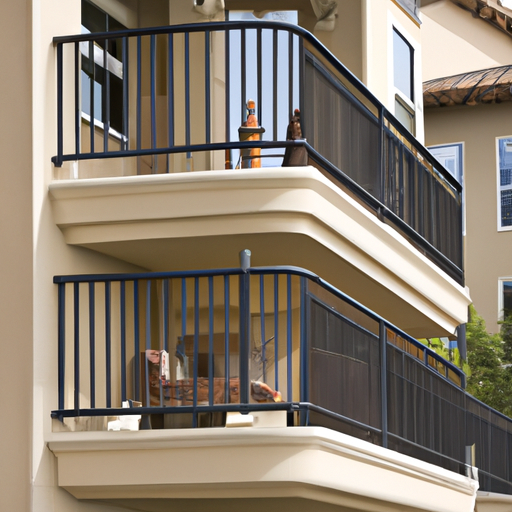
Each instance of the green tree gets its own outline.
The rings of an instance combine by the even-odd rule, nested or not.
[[[504,343],[500,334],[491,334],[487,332],[484,320],[476,312],[471,305],[470,312],[470,319],[467,324],[466,331],[468,358],[468,363],[470,371],[467,382],[467,391],[478,399],[497,410],[510,416],[512,415],[512,371],[504,365],[505,357]]]

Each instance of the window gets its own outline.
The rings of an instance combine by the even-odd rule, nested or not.
[[[393,74],[395,93],[395,115],[398,119],[411,133],[415,134],[415,118],[414,95],[414,49],[400,33],[393,27]]]
[[[122,48],[120,40],[108,40],[107,47],[106,70],[104,62],[105,41],[95,41],[91,53],[89,42],[80,43],[80,49],[82,56],[82,115],[92,123],[99,125],[103,128],[106,120],[108,120],[107,129],[112,129],[121,134],[123,130],[123,111],[122,107],[123,95],[123,77]],[[102,10],[87,0],[82,0],[82,33],[106,32],[121,30],[126,28],[112,17]],[[109,94],[107,99],[106,85],[108,79],[109,85]],[[91,99],[94,103],[91,107]]]
[[[512,313],[512,278],[501,278],[499,281],[499,290],[500,288],[499,297],[499,319],[502,319],[506,316],[510,316]]]
[[[498,230],[510,230],[512,226],[512,137],[498,138],[497,151],[498,151],[497,160],[498,164],[497,169],[498,174],[497,178],[498,188]]]
[[[432,146],[428,148],[431,153],[460,184],[464,186],[463,177],[463,143],[455,143],[451,144]],[[462,212],[463,233],[465,236],[465,211],[464,192],[463,190],[462,208],[463,214]]]

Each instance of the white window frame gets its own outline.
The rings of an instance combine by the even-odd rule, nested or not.
[[[512,231],[512,226],[502,226],[501,219],[502,219],[501,210],[501,192],[505,190],[512,190],[512,184],[501,187],[500,162],[500,141],[507,139],[511,140],[510,141],[511,151],[512,153],[512,135],[508,136],[496,137],[496,180],[497,202],[497,228],[498,232]]]
[[[456,142],[452,143],[428,146],[428,149],[439,162],[444,165],[445,157],[444,159],[443,150],[448,153],[450,149],[453,149],[452,153],[455,157],[459,176],[453,175],[445,165],[445,167],[462,186],[462,220],[463,236],[466,236],[466,211],[465,207],[466,201],[465,197],[464,174],[464,142]]]
[[[512,282],[512,276],[508,276],[510,277],[502,277],[498,278],[498,321],[503,321],[504,319],[503,311],[504,307],[504,283],[507,282]]]
[[[422,143],[424,142],[423,103],[423,98],[421,68],[421,47],[399,21],[388,11],[388,92],[388,109],[395,115],[395,104],[396,98],[411,109],[414,115],[414,131],[413,135]],[[413,50],[413,102],[408,98],[394,85],[394,68],[393,31],[396,31],[403,37]]]

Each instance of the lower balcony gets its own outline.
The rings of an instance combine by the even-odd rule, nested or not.
[[[243,268],[187,272],[55,277],[59,292],[59,404],[52,414],[55,426],[48,445],[58,458],[58,483],[79,499],[109,500],[139,510],[163,510],[169,500],[193,507],[205,499],[227,500],[225,509],[265,507],[278,510],[280,500],[300,509],[331,510],[333,506],[355,509],[389,510],[403,505],[413,510],[474,510],[476,466],[481,490],[512,495],[512,458],[504,447],[512,446],[512,421],[464,393],[464,373],[414,339],[309,271],[293,267],[247,267]],[[474,458],[466,448],[474,445]],[[265,385],[273,392],[260,392]],[[126,401],[133,407],[120,407]]]

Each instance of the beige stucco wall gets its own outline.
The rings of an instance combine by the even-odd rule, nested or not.
[[[422,8],[422,28],[421,32],[423,48],[423,81],[493,67],[510,64],[510,58],[512,47],[512,38],[497,29],[482,19],[474,18],[471,13],[458,7],[449,0],[442,0]]]
[[[3,414],[0,441],[0,450],[2,461],[0,468],[0,503],[8,505],[4,510],[29,510],[31,501],[30,490],[31,411],[33,378],[32,311],[32,279],[33,269],[31,229],[31,182],[32,146],[30,138],[30,125],[32,113],[31,83],[32,71],[29,66],[31,47],[30,15],[31,7],[29,0],[6,5],[0,22],[0,34],[11,43],[1,45],[0,57],[3,69],[9,71],[0,82],[0,110],[2,117],[0,128],[0,146],[3,164],[0,176],[0,234],[2,242],[1,255],[0,322],[1,328],[0,351],[0,402]]]
[[[2,286],[0,290],[0,322],[2,338],[0,344],[0,380],[2,391],[1,403],[4,416],[0,441],[0,510],[40,511],[85,510],[88,506],[78,504],[68,493],[58,488],[55,479],[55,459],[46,446],[46,439],[51,430],[50,412],[57,404],[57,290],[51,279],[57,274],[103,272],[128,270],[134,267],[84,249],[68,247],[52,216],[47,190],[53,174],[51,158],[56,152],[56,121],[55,52],[52,42],[53,36],[80,32],[80,0],[43,0],[38,1],[11,2],[4,6],[0,32],[4,38],[1,57],[2,67],[10,70],[9,77],[0,82],[0,96],[2,119],[0,143],[4,164],[0,193],[2,252]],[[115,510],[111,506],[96,510]]]
[[[428,109],[425,116],[426,132],[426,141],[428,145],[455,142],[464,142],[464,176],[466,211],[465,263],[466,267],[466,283],[469,287],[474,304],[478,312],[486,321],[488,329],[494,332],[498,330],[498,278],[512,276],[512,262],[510,256],[510,250],[512,242],[512,232],[497,232],[497,188],[496,137],[512,136],[512,101],[499,104],[483,105],[472,107],[467,106],[433,109]]]

